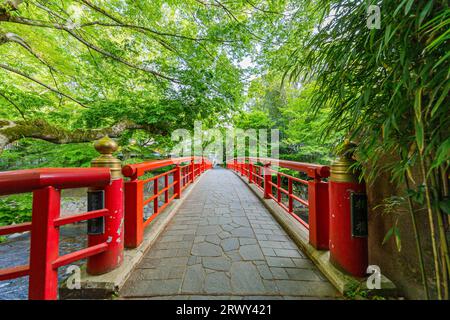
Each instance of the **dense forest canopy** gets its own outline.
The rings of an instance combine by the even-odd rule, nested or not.
[[[209,126],[228,120],[245,104],[244,87],[249,78],[266,71],[271,59],[270,55],[291,40],[288,21],[292,23],[303,18],[299,13],[303,7],[298,3],[286,1],[271,1],[267,2],[237,1],[225,4],[218,1],[79,1],[5,1],[0,12],[0,51],[1,57],[0,118],[8,121],[3,121],[3,145],[23,137],[38,138],[56,143],[81,142],[90,141],[106,133],[118,137],[128,129],[143,129],[150,135],[163,136],[175,128],[192,126],[194,121],[200,119]],[[241,62],[246,59],[257,59],[259,67],[242,67]]]

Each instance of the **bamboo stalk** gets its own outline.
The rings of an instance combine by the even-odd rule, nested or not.
[[[423,181],[425,189],[425,194],[430,231],[430,236],[431,236],[433,256],[435,272],[436,287],[439,300],[442,300],[441,286],[440,271],[439,260],[438,262],[439,255],[437,247],[435,231],[435,226],[432,207],[431,202],[430,192],[427,179],[425,165],[423,157],[423,150],[419,149],[419,155],[421,171],[423,176]]]
[[[428,301],[430,298],[427,279],[426,276],[422,251],[420,235],[417,227],[417,223],[413,206],[410,196],[407,196],[408,205],[414,233],[415,237],[415,243],[418,256],[419,264],[425,296]],[[410,188],[407,175],[405,170],[404,176],[407,189],[409,190]]]
[[[439,235],[440,245],[442,260],[442,265],[444,292],[444,299],[449,300],[449,276],[448,278],[449,271],[448,269],[450,265],[448,245],[445,230],[443,218],[443,214],[437,205],[437,218]],[[437,176],[439,173],[434,169],[431,175],[431,181],[433,189],[434,197],[437,201],[443,197],[439,193],[440,189],[438,184],[438,180]]]

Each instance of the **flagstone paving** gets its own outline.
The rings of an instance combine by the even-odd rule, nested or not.
[[[308,298],[331,299],[339,296],[336,290],[324,277],[309,259],[301,252],[260,201],[242,181],[233,172],[222,169],[214,169],[205,173],[154,245],[146,254],[120,292],[121,298],[158,299],[199,299],[203,298],[232,299],[303,299]]]

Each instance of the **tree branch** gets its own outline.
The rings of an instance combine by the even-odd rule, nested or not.
[[[14,73],[34,82],[42,86],[55,93],[63,96],[76,103],[85,108],[89,108],[87,106],[74,98],[52,87],[51,87],[44,83],[38,80],[33,77],[26,74],[18,70],[6,65],[0,63],[0,68],[4,69],[10,72]]]
[[[4,98],[7,101],[20,113],[21,117],[25,120],[25,115],[24,113],[15,102],[11,100],[11,99],[1,92],[0,91],[0,96]]]
[[[30,53],[37,59],[51,70],[56,72],[56,70],[49,64],[43,59],[42,59],[40,55],[33,50],[23,38],[14,33],[7,33],[5,34],[0,34],[0,45],[9,42],[13,42],[18,44],[21,46]]]
[[[38,119],[25,121],[25,120],[16,121],[6,120],[0,120],[0,153],[5,146],[22,138],[33,138],[42,140],[57,144],[63,144],[89,142],[99,139],[107,135],[112,138],[120,137],[126,130],[145,130],[157,134],[166,135],[167,133],[165,129],[159,126],[151,125],[141,125],[128,121],[122,121],[108,128],[94,129],[82,129],[70,130],[51,124],[44,120]]]
[[[8,16],[6,21],[13,23],[46,28],[52,28],[64,31],[68,33],[74,38],[89,48],[120,63],[127,65],[128,67],[150,73],[155,76],[176,83],[180,83],[180,81],[171,77],[165,75],[151,69],[144,67],[136,65],[121,58],[91,43],[76,33],[68,27],[57,23],[53,23],[45,21],[38,20],[34,20],[26,18],[13,16]]]

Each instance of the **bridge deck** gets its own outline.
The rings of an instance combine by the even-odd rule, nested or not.
[[[332,298],[337,296],[337,292],[314,265],[298,249],[295,244],[282,229],[261,202],[241,180],[231,170],[215,169],[207,172],[195,187],[166,229],[146,255],[120,292],[121,298],[137,298],[194,299],[218,297],[223,299],[256,298],[268,297],[272,299],[293,298]]]

